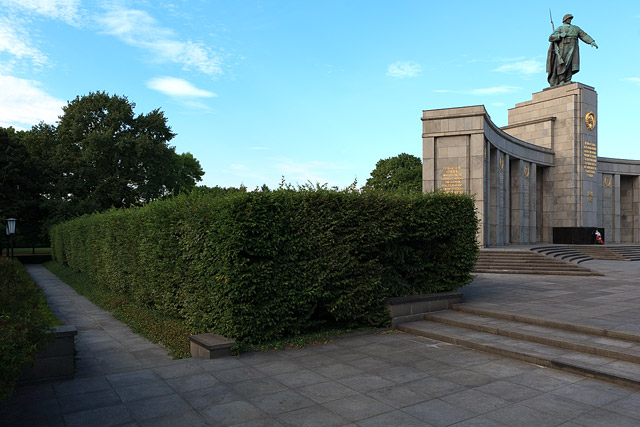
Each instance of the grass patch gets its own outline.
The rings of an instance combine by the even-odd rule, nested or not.
[[[369,328],[339,329],[341,328],[329,328],[323,330],[286,338],[268,343],[259,345],[236,344],[232,349],[232,354],[238,354],[246,352],[265,352],[273,350],[285,350],[289,348],[303,348],[310,345],[325,344],[330,343],[337,339],[348,338],[348,337],[376,333],[396,333],[397,331],[384,328],[373,330]]]
[[[43,264],[46,268],[81,295],[84,296],[99,307],[110,312],[118,320],[126,324],[135,332],[155,343],[159,343],[167,349],[173,358],[185,358],[190,356],[189,339],[191,332],[185,322],[180,319],[162,317],[151,310],[135,306],[120,295],[116,295],[108,292],[96,284],[87,276],[73,270],[54,261]]]

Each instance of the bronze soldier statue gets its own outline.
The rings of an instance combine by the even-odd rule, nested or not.
[[[598,49],[598,47],[593,39],[586,33],[577,26],[570,24],[573,17],[571,14],[566,14],[563,18],[563,25],[559,26],[549,37],[550,45],[547,57],[546,70],[548,74],[548,81],[551,87],[571,83],[572,75],[578,72],[580,68],[579,49],[578,39]]]

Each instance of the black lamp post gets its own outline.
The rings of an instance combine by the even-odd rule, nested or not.
[[[15,233],[15,229],[17,220],[14,218],[9,218],[8,220],[7,218],[6,231],[7,235],[9,235],[10,241],[10,256],[12,260],[14,256],[13,245],[13,236]]]

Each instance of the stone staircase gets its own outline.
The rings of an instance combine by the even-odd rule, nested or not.
[[[481,249],[473,272],[478,273],[521,274],[540,274],[563,275],[586,276],[601,275],[600,273],[594,272],[587,268],[568,262],[528,250]]]
[[[569,246],[559,245],[535,247],[530,250],[538,253],[543,254],[549,257],[554,257],[561,260],[570,262],[579,263],[590,260],[604,260],[627,261],[629,260],[611,247],[600,245],[573,245]]]
[[[458,303],[450,310],[426,314],[424,320],[399,325],[399,330],[441,341],[516,359],[543,366],[550,367],[640,389],[640,333],[608,330],[594,327],[530,317],[507,312],[488,310]]]
[[[575,263],[579,263],[590,260],[604,260],[627,261],[640,261],[640,245],[618,245],[614,246],[592,245],[551,245],[530,248],[537,253],[543,254],[548,257],[553,257],[565,261]]]
[[[613,246],[609,247],[610,250],[618,254],[624,258],[629,261],[640,261],[640,245],[625,245],[623,246]]]
[[[576,245],[575,249],[585,255],[586,255],[595,260],[607,260],[622,261],[626,261],[626,259],[618,253],[614,251],[609,247],[601,245]]]

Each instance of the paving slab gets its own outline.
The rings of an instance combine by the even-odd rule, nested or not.
[[[403,426],[541,426],[640,425],[640,391],[400,332],[352,337],[299,349],[266,352],[211,360],[191,359],[173,360],[160,345],[147,341],[76,293],[42,266],[30,265],[28,269],[61,319],[77,327],[76,345],[79,352],[75,380],[17,387],[14,397],[0,404],[0,418],[2,426],[99,426],[110,425],[133,426]],[[463,289],[465,304],[550,318],[625,331],[640,331],[640,262],[588,261],[585,265],[606,275],[590,277],[478,274],[474,282]]]

